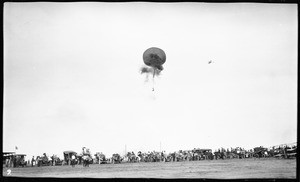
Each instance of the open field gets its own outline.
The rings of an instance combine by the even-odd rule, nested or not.
[[[219,178],[233,179],[240,178],[287,178],[291,179],[296,178],[296,159],[232,159],[230,160],[212,160],[177,162],[140,163],[105,164],[97,165],[99,164],[93,164],[88,167],[84,167],[80,165],[76,165],[74,168],[71,166],[51,166],[37,167],[11,168],[11,176],[18,177],[49,177],[62,178],[69,177],[98,178]],[[7,168],[3,168],[3,176],[7,176]]]

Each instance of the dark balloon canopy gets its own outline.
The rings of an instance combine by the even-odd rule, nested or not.
[[[144,62],[148,67],[143,66],[140,71],[141,71],[141,74],[146,73],[147,77],[146,76],[146,80],[148,80],[148,76],[149,74],[153,74],[153,86],[152,91],[154,91],[154,77],[159,75],[162,70],[163,70],[163,66],[162,66],[166,61],[166,56],[165,52],[161,49],[156,47],[150,47],[152,48],[148,48],[143,54],[143,60]]]
[[[163,69],[162,65],[166,62],[166,55],[164,51],[162,49],[154,47],[151,47],[144,52],[143,57],[144,63],[148,66],[150,66],[157,69],[161,71]]]

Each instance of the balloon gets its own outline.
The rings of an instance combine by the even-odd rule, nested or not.
[[[147,75],[146,80],[148,80],[148,74],[152,73],[153,75],[153,86],[152,91],[154,91],[154,77],[160,74],[160,73],[163,69],[163,66],[162,66],[166,61],[166,56],[165,52],[161,49],[156,47],[150,47],[152,48],[148,48],[143,54],[143,60],[146,65],[150,67],[142,67],[140,71],[141,71],[141,74],[146,73]]]
[[[166,55],[164,51],[162,49],[154,47],[151,47],[144,52],[143,57],[144,63],[148,66],[150,66],[157,69],[161,71],[163,69],[162,65],[165,63],[166,59]]]

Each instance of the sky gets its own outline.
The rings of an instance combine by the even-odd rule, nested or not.
[[[80,153],[83,146],[89,148],[92,153],[101,152],[109,156],[115,153],[124,154],[125,151],[158,151],[163,150],[167,152],[197,148],[209,148],[214,150],[219,148],[242,147],[249,149],[259,146],[267,147],[297,141],[297,57],[298,43],[297,4],[227,3],[150,3],[142,2],[120,3],[85,3],[81,2],[69,3],[58,3],[44,2],[22,3],[6,2],[4,6],[4,78],[3,111],[3,151],[14,151],[17,145],[17,153],[25,153],[30,158],[44,153],[62,156],[63,151],[72,150]],[[142,56],[145,50],[151,47],[161,48],[167,54],[164,69],[154,80],[155,91],[152,91],[153,79],[146,80],[146,74],[140,74],[140,69],[144,64]]]

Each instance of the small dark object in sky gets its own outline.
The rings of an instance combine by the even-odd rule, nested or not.
[[[212,60],[211,60],[207,63],[210,64],[212,63]]]

